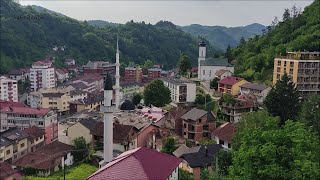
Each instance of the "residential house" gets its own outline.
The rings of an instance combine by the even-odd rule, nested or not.
[[[73,59],[69,59],[71,58],[65,60],[65,64],[66,66],[75,65],[75,60]]]
[[[9,101],[18,102],[18,84],[16,80],[11,79],[4,76],[0,76],[0,99],[2,100]]]
[[[20,68],[22,69],[15,69],[10,71],[9,74],[9,78],[17,81],[26,82],[24,81],[29,80],[30,73],[30,69],[24,69]]]
[[[69,72],[68,70],[63,68],[58,68],[60,69],[56,69],[55,73],[56,73],[57,80],[61,83],[69,79]]]
[[[161,180],[177,180],[178,176],[179,164],[181,163],[181,159],[177,158],[174,156],[158,152],[154,150],[143,147],[140,147],[123,153],[97,171],[87,178],[87,180],[106,179],[130,179]]]
[[[194,179],[195,180],[200,180],[201,169],[203,168],[207,169],[211,168],[214,158],[221,149],[222,151],[222,145],[218,144],[215,144],[211,145],[206,145],[198,146],[190,148],[184,145],[182,145],[176,149],[173,153],[176,157],[184,159],[179,167],[191,173],[193,173]]]
[[[62,143],[58,141],[55,141],[42,147],[36,151],[31,153],[29,153],[24,156],[15,162],[13,164],[17,167],[22,170],[25,168],[32,168],[36,169],[38,173],[37,175],[40,176],[48,176],[52,173],[64,168],[64,166],[68,166],[72,165],[74,161],[72,153],[71,153],[74,148],[72,146]]]
[[[174,129],[175,133],[176,134],[180,136],[183,136],[183,119],[180,117],[189,111],[190,109],[191,111],[191,107],[187,107],[188,106],[184,107],[176,107],[169,110],[169,114],[170,114],[172,118],[174,123],[173,122],[172,128],[169,129]]]
[[[224,69],[221,69],[219,70],[215,73],[215,77],[219,79],[223,79],[229,76],[232,76],[232,72],[228,70]]]
[[[32,127],[24,129],[25,132],[29,135],[28,140],[28,152],[33,152],[45,145],[45,132],[36,126],[32,126]]]
[[[153,80],[156,79],[160,78],[161,77],[161,73],[162,69],[155,67],[151,67],[153,68],[149,68],[147,71],[147,80],[148,82]]]
[[[89,112],[94,111],[99,111],[100,105],[102,105],[104,100],[104,97],[102,96],[95,96],[97,97],[88,96],[87,98],[81,99],[75,101],[69,102],[69,112],[72,114],[79,112],[83,110],[88,110]]]
[[[77,89],[75,86],[75,89],[89,92],[91,93],[96,91],[100,91],[102,88],[104,84],[104,79],[102,75],[98,74],[88,73],[90,74],[86,74],[78,76],[70,80],[69,85],[72,85],[76,83],[81,83],[85,84],[86,87],[89,87],[87,91],[86,89],[88,88],[82,87],[84,89]]]
[[[210,138],[210,132],[214,129],[215,129],[216,125],[215,123],[216,119],[215,115],[211,112],[200,109],[194,108],[189,111],[180,117],[183,119],[183,137],[185,137],[188,141],[195,142],[195,143],[200,140],[204,138]]]
[[[235,95],[239,94],[240,88],[240,86],[248,82],[242,78],[239,77],[229,76],[225,78],[218,81],[218,92],[223,93],[232,94],[230,95]]]
[[[86,91],[76,90],[71,90],[69,95],[70,97],[69,102],[72,102],[78,100],[82,100],[88,98],[88,93]]]
[[[285,73],[290,77],[292,81],[295,85],[299,92],[302,98],[306,98],[313,94],[318,94],[319,96],[320,90],[320,52],[302,52],[287,52],[285,56],[276,57],[274,60],[273,83],[274,84],[279,80],[280,80]]]
[[[162,109],[157,107],[145,107],[141,109],[137,109],[137,115],[138,113],[141,117],[142,116],[148,120],[149,120],[156,125],[160,127],[161,126],[163,126],[164,122],[165,122],[169,115],[168,111]]]
[[[235,135],[236,131],[236,127],[237,123],[231,122],[227,122],[225,123],[213,130],[212,135],[211,133],[211,138],[215,140],[217,144],[223,145],[222,146],[222,147],[227,149],[231,149],[231,146],[232,140]]]
[[[10,128],[16,127],[22,130],[33,126],[36,126],[44,131],[45,131],[46,144],[50,143],[58,138],[58,129],[57,114],[52,110],[44,108],[17,107],[13,107],[7,106],[8,107],[4,107],[0,110],[1,120],[0,128],[3,130],[6,130]]]
[[[238,122],[241,118],[242,114],[245,113],[252,112],[258,110],[258,106],[257,98],[252,94],[242,94],[244,95],[240,95],[234,99],[234,102],[225,102],[224,97],[220,98],[219,103],[220,109],[224,115],[224,119],[227,121],[232,122]]]
[[[113,126],[113,148],[115,151],[122,152],[133,149],[137,147],[137,138],[138,130],[133,126],[114,123]],[[90,133],[92,136],[94,145],[97,149],[103,147],[104,127],[104,122],[97,122],[95,126],[91,129]]]
[[[92,143],[92,139],[93,139],[91,134],[90,133],[95,127],[98,122],[95,120],[91,118],[86,118],[88,119],[83,119],[76,123],[68,127],[67,130],[66,134],[70,139],[71,142],[75,139],[79,137],[83,137],[86,141],[86,143]],[[102,127],[103,129],[103,126]]]
[[[240,85],[240,94],[250,94],[250,93],[255,95],[257,99],[258,103],[262,104],[267,95],[271,89],[271,87],[261,84],[247,83]]]
[[[0,162],[5,161],[11,163],[15,161],[26,154],[28,151],[28,134],[25,132],[17,128],[10,128],[10,129],[0,132],[0,158]]]
[[[162,78],[161,80],[163,81],[165,86],[169,88],[172,102],[176,104],[187,103],[194,103],[194,102],[196,98],[196,85],[195,83],[190,81],[177,79],[173,78]]]
[[[1,162],[0,163],[0,179],[3,180],[20,180],[22,178],[22,174],[17,170],[12,167],[12,165],[5,161]]]

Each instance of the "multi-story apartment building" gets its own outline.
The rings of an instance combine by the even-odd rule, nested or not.
[[[13,162],[28,152],[28,139],[29,135],[25,132],[17,128],[11,128],[4,131],[0,132],[0,142],[1,140],[0,147],[0,162],[5,161],[9,163]]]
[[[125,73],[124,80],[127,82],[136,82],[141,83],[142,81],[142,68],[138,67],[129,67],[125,68]]]
[[[0,111],[1,119],[1,123],[0,127],[2,131],[4,131],[10,128],[16,127],[22,130],[34,126],[36,126],[46,132],[45,133],[46,143],[50,143],[58,138],[58,129],[57,114],[52,110],[44,108],[17,107],[3,107]]]
[[[246,83],[240,86],[240,94],[249,94],[251,93],[255,95],[257,99],[257,100],[260,104],[263,103],[264,100],[271,89],[271,87],[262,84]]]
[[[257,99],[253,94],[242,94],[244,95],[240,95],[236,98],[235,98],[233,102],[226,102],[223,98],[220,98],[219,102],[219,106],[221,111],[224,115],[224,120],[230,122],[238,122],[241,118],[241,116],[245,113],[252,112],[258,110],[258,106]]]
[[[30,73],[30,69],[26,69],[22,68],[20,69],[15,69],[10,71],[9,73],[9,77],[12,79],[19,81],[21,80],[22,82],[26,82],[24,81],[29,80]]]
[[[116,67],[116,65],[105,61],[90,61],[85,65],[83,65],[83,73],[86,74],[99,74],[105,77],[107,73],[109,73],[115,75]]]
[[[222,79],[219,81],[218,82],[218,92],[221,93],[225,93],[233,95],[235,95],[239,94],[240,88],[240,86],[248,82],[242,78],[239,77],[229,76]]]
[[[13,80],[4,76],[1,76],[0,79],[0,99],[2,100],[9,101],[18,102],[18,85],[16,80]]]
[[[52,67],[52,62],[48,60],[42,60],[44,61],[39,61],[35,62],[32,64],[32,68],[30,68],[30,75],[31,91],[35,91],[41,88],[52,88],[56,86],[56,82],[55,71],[54,67]]]
[[[300,93],[300,97],[307,97],[312,94],[320,94],[320,52],[287,52],[286,56],[282,57],[276,57],[274,60],[273,83],[274,85],[286,72],[291,78],[292,82],[294,82],[296,86]]]
[[[165,86],[168,87],[171,93],[171,98],[172,102],[177,104],[184,103],[192,103],[195,101],[196,97],[196,84],[190,81],[183,81],[178,79],[168,78],[162,78],[161,80],[163,81]]]
[[[70,102],[69,103],[69,112],[72,114],[79,112],[83,110],[88,110],[90,112],[95,110],[99,111],[100,105],[102,105],[104,100],[103,96],[98,96],[100,95],[93,97],[89,96],[89,97],[82,100],[78,100]]]
[[[84,75],[78,76],[74,78],[70,81],[69,85],[74,87],[75,89],[89,92],[100,91],[102,88],[104,84],[104,76],[97,74],[86,74]],[[77,87],[78,86],[80,87]]]
[[[148,81],[150,81],[158,78],[161,77],[161,73],[162,69],[154,67],[150,68],[149,68],[147,72],[147,77]]]
[[[29,135],[28,140],[28,152],[33,152],[42,147],[45,145],[45,132],[39,128],[35,126],[32,126],[32,127],[25,129],[24,132],[25,132]]]
[[[211,138],[211,132],[215,129],[216,125],[215,120],[216,122],[216,118],[215,116],[212,112],[208,111],[209,112],[200,109],[194,108],[189,111],[183,115],[181,117],[183,121],[183,137],[192,142],[196,142],[202,139],[203,138]]]

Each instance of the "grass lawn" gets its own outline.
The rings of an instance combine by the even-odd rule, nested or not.
[[[74,166],[67,168],[66,169],[66,179],[69,180],[82,180],[84,179],[96,171],[98,168],[94,166],[87,164],[79,164],[81,165]],[[22,178],[22,180],[62,180],[64,179],[63,174],[63,170],[60,170],[47,177],[41,177],[27,176]]]

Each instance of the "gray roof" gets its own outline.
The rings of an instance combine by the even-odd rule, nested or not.
[[[200,61],[200,66],[221,66],[232,67],[232,65],[228,63],[228,59],[226,58],[207,58],[203,61]]]
[[[261,84],[246,83],[244,84],[239,87],[249,88],[247,89],[261,90],[261,91],[268,88],[270,86],[268,86]]]
[[[93,119],[82,119],[84,120],[80,120],[79,122],[88,129],[91,130],[94,128],[97,123],[97,121]]]
[[[42,96],[47,97],[60,97],[64,95],[66,93],[42,93]]]
[[[190,148],[183,144],[184,145],[179,146],[173,153],[173,155],[174,155],[179,158],[183,155],[186,154],[191,153],[195,153],[199,151],[201,146],[198,146]]]
[[[181,117],[182,119],[187,120],[189,119],[195,121],[207,114],[207,111],[201,109],[193,108],[182,116]]]
[[[79,82],[70,84],[72,86],[76,89],[80,90],[88,88],[89,87],[82,82]]]
[[[0,147],[7,146],[14,143],[17,139],[19,141],[21,140],[29,137],[28,133],[25,132],[15,127],[6,130],[2,132],[0,132]]]

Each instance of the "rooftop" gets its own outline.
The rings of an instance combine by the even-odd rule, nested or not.
[[[42,93],[42,96],[45,97],[50,97],[48,98],[54,97],[59,98],[57,97],[61,97],[66,93]]]
[[[179,79],[175,78],[161,78],[161,80],[174,84],[180,85],[184,85],[186,83],[193,83],[194,84],[192,81]]]
[[[236,130],[236,124],[238,123],[229,122],[227,122],[225,123],[213,130],[212,135],[218,137],[218,138],[223,140],[229,142],[229,143],[233,141],[232,140],[235,134]]]
[[[224,69],[222,69],[218,70],[215,74],[216,76],[220,76],[226,72],[228,72],[228,70]],[[230,72],[231,71],[229,71],[229,72]]]
[[[261,91],[270,87],[262,84],[247,83],[244,84],[239,87],[248,88],[246,89],[260,90]]]
[[[20,102],[16,102],[8,101],[0,100],[0,109],[6,107],[28,107],[26,105]]]
[[[36,151],[31,153],[29,153],[23,156],[15,162],[13,163],[15,166],[22,167],[31,167],[37,169],[49,170],[50,169],[61,163],[61,158],[71,151],[72,149],[73,151],[73,146],[68,145],[60,142],[59,141],[55,141],[42,147]]]
[[[102,179],[132,179],[134,176],[134,179],[166,180],[179,165],[182,160],[174,156],[158,152],[154,150],[148,149],[144,147],[140,147],[123,153],[122,154],[87,178],[87,179],[91,180]]]
[[[25,132],[15,127],[13,128],[11,128],[4,131],[0,132],[0,147],[5,147],[14,143],[15,141],[19,141],[29,137],[29,135]]]
[[[244,80],[243,78],[232,76],[227,76],[229,77],[225,77],[224,79],[218,81],[218,83],[228,85],[233,85],[237,83],[242,80]]]
[[[185,120],[191,120],[196,121],[202,117],[206,115],[208,116],[207,121],[215,121],[215,117],[212,113],[201,109],[194,108],[192,109],[180,117]]]
[[[9,162],[3,161],[5,162],[1,162],[0,165],[0,179],[5,179],[16,173],[19,173],[19,171],[12,168],[11,164],[7,163]]]
[[[228,59],[226,58],[207,58],[203,61],[200,61],[200,66],[219,66],[232,67],[232,65],[228,63]]]
[[[0,110],[2,113],[6,113],[23,114],[40,115],[44,115],[49,114],[47,113],[51,110],[47,108],[39,108],[23,107],[5,107]]]
[[[45,132],[39,128],[35,126],[33,126],[31,127],[23,130],[29,135],[29,139],[34,139],[39,138],[45,135]]]

